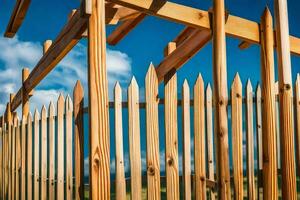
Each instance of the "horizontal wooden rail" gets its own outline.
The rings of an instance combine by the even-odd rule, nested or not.
[[[21,104],[22,100],[22,91],[28,94],[39,84],[41,80],[46,77],[49,72],[58,64],[71,49],[77,44],[81,37],[82,33],[86,30],[87,26],[88,16],[80,14],[82,13],[78,9],[73,16],[62,30],[56,39],[51,46],[43,56],[35,67],[32,71],[29,76],[23,84],[23,87],[21,87],[14,98],[12,102],[11,109],[13,111]]]
[[[147,14],[159,17],[189,26],[202,29],[211,29],[210,24],[210,20],[208,11],[206,11],[186,6],[167,1],[159,0],[107,0],[105,1],[121,5],[129,8],[134,9]],[[260,37],[259,24],[256,22],[242,18],[233,15],[229,15],[226,25],[226,34],[233,37],[237,38],[252,44],[260,44]],[[300,56],[300,39],[290,35],[291,52],[296,55]]]

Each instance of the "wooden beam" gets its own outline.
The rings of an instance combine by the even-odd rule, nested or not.
[[[156,72],[160,83],[163,79],[163,78],[170,70],[179,68],[185,63],[202,48],[211,40],[211,32],[212,31],[208,30],[195,29],[190,35],[190,36],[183,41],[181,43],[173,52],[169,55],[156,67]]]
[[[24,19],[30,4],[31,0],[17,0],[8,24],[6,30],[4,34],[5,37],[9,37],[10,38],[14,37],[16,33],[20,27]]]
[[[27,79],[23,84],[23,88],[18,91],[17,94],[13,100],[11,107],[12,111],[13,111],[21,104],[22,100],[22,89],[26,93],[28,93],[34,89],[40,82],[44,77],[48,75],[51,71],[64,57],[78,42],[81,37],[82,33],[86,30],[87,26],[88,17],[82,16],[81,15],[80,11],[77,11],[72,18],[66,25],[53,43],[45,53],[38,63],[32,71]]]
[[[106,62],[106,44],[105,21],[105,0],[92,0],[92,12],[88,23],[88,83],[89,93],[88,91],[89,99],[89,127],[90,135],[89,139],[90,143],[89,166],[90,178],[90,193],[89,197],[94,200],[104,199],[109,200],[110,198],[110,164],[109,125],[108,92]]]
[[[274,5],[275,9],[276,29],[277,50],[278,66],[279,90],[280,118],[280,138],[282,177],[282,199],[297,199],[296,175],[294,150],[294,127],[293,118],[294,120],[293,111],[294,113],[293,104],[293,96],[292,81],[291,62],[290,53],[289,32],[288,17],[287,4],[287,0],[275,0]]]
[[[218,197],[221,199],[231,199],[230,182],[229,150],[228,137],[228,129],[227,106],[228,100],[227,77],[226,54],[225,19],[225,9],[224,0],[214,0],[213,3],[213,69],[214,85],[215,113],[214,112],[215,120],[215,131],[216,135],[215,139],[216,143],[217,167],[217,184],[219,189],[218,192]]]
[[[25,93],[27,92],[22,92],[23,96],[22,94],[22,115],[23,120],[28,117],[29,111],[29,99],[28,94]],[[30,72],[28,68],[24,68],[22,71],[22,83],[24,83],[28,77]]]
[[[146,17],[146,14],[139,14],[138,16],[132,19],[129,19],[125,21],[120,25],[108,36],[107,40],[108,44],[113,45],[115,45],[121,40],[132,30]]]
[[[179,23],[196,28],[205,29],[211,29],[210,24],[210,20],[208,11],[206,11],[182,5],[167,1],[159,0],[106,0],[107,2],[111,2],[117,4],[151,15]],[[259,24],[256,22],[242,18],[229,14],[225,29],[226,35],[237,38],[250,43],[256,44],[260,44],[259,29]],[[300,39],[292,36],[290,36],[291,49],[290,49],[293,54],[300,55]]]

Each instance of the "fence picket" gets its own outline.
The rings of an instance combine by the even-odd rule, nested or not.
[[[49,148],[49,179],[48,184],[49,198],[50,200],[54,200],[55,198],[55,110],[53,102],[51,101],[48,108],[48,116],[49,114],[48,121],[48,126]]]
[[[296,123],[296,144],[297,149],[296,154],[298,167],[300,167],[300,76],[298,73],[297,76],[295,87],[295,96],[296,100],[295,101]]]
[[[209,83],[206,89],[206,121],[207,141],[207,151],[208,173],[208,177],[210,181],[215,181],[214,158],[214,154],[213,133],[213,119],[212,108],[213,104],[212,99],[212,91],[211,86]],[[210,200],[214,200],[216,199],[216,195],[213,189],[210,189],[209,194]]]
[[[15,199],[16,195],[16,151],[16,142],[17,122],[17,117],[18,116],[14,115],[13,122],[12,140],[12,173],[11,180],[12,178],[11,187],[12,185],[11,194],[11,198],[14,199]]]
[[[21,131],[21,199],[24,200],[26,199],[26,122],[26,116],[23,116],[22,120]]]
[[[114,89],[115,114],[115,169],[116,177],[115,181],[116,195],[116,199],[121,200],[125,200],[126,198],[126,186],[125,177],[124,166],[123,145],[123,138],[122,107],[122,90],[120,86],[119,82],[117,82]]]
[[[183,174],[184,200],[191,200],[191,195],[192,191],[191,186],[191,143],[190,138],[191,132],[190,123],[190,89],[187,80],[185,80],[183,84],[182,91],[182,114],[183,134],[183,163]]]
[[[16,129],[16,133],[15,131],[16,137],[15,146],[16,150],[15,165],[15,198],[18,200],[20,199],[20,178],[21,160],[21,142],[20,127],[19,120],[17,116]]]
[[[250,80],[247,81],[246,92],[246,122],[247,120],[246,127],[247,132],[246,130],[247,146],[247,167],[248,195],[248,199],[253,200],[256,198],[255,187],[254,163],[254,146],[253,137],[254,133],[253,128],[253,91],[252,86]]]
[[[277,163],[278,169],[281,169],[281,153],[280,148],[281,150],[280,143],[280,123],[279,106],[279,102],[277,101],[275,101],[275,105],[276,121],[276,143]],[[280,96],[279,95],[278,81],[276,81],[274,87],[275,87],[274,91],[275,95],[275,98]]]
[[[34,176],[33,177],[32,164],[32,156],[33,152],[32,143],[33,139],[32,134],[32,116],[30,112],[29,115],[27,117],[27,200],[32,199],[32,180]]]
[[[74,140],[75,148],[75,164],[74,168],[75,172],[75,199],[78,200],[83,200],[84,198],[84,148],[83,150],[84,144],[84,139],[83,118],[83,113],[84,95],[83,88],[80,82],[81,81],[77,81],[73,91],[74,109],[74,121],[75,123],[74,128],[75,142]]]
[[[64,98],[62,94],[60,94],[60,95],[57,102],[57,199],[63,199],[64,197],[64,108],[65,110],[64,103]]]
[[[72,127],[73,119],[73,104],[71,99],[69,95],[67,95],[65,104],[66,108],[66,154],[66,198],[67,200],[71,200],[73,197],[73,166],[72,149],[73,139],[72,135],[73,133]]]
[[[45,105],[43,105],[41,112],[41,176],[40,180],[41,184],[41,198],[42,200],[46,200],[47,198],[47,113]]]
[[[39,200],[39,184],[40,180],[39,161],[39,154],[40,150],[39,145],[40,144],[39,137],[40,133],[39,120],[40,116],[38,110],[35,110],[34,117],[34,198],[35,200]]]
[[[129,137],[129,148],[130,160],[131,182],[131,200],[141,200],[142,196],[142,186],[141,167],[140,132],[140,125],[139,102],[139,88],[137,83],[134,77],[133,77],[130,84],[128,88],[128,111],[129,133],[128,131]]]
[[[202,199],[202,200],[206,199],[206,184],[205,149],[205,117],[204,110],[205,112],[204,105],[204,83],[201,75],[199,75],[194,86],[194,130],[194,146],[195,180],[195,199],[198,200]]]
[[[4,198],[2,197],[3,189],[3,184],[4,184],[2,172],[3,166],[3,159],[2,161],[3,155],[3,133],[2,128],[4,127],[0,127],[0,143],[1,141],[0,146],[0,181],[1,179],[0,184],[0,197]]]
[[[243,200],[243,144],[243,126],[242,103],[242,84],[238,73],[236,75],[232,84],[231,91],[231,101],[232,103],[231,108],[232,136],[232,144],[233,160],[233,171],[234,195],[234,199],[239,200]]]
[[[156,72],[152,62],[147,73],[145,81],[146,97],[146,123],[147,155],[147,190],[148,188],[147,195],[149,200],[155,200],[160,199],[160,173],[159,150],[159,138],[158,115],[158,81]]]
[[[164,88],[165,98],[165,107],[164,105],[165,111],[165,153],[166,181],[167,199],[173,199],[175,200],[180,198],[179,193],[179,183],[178,160],[178,141],[177,118],[177,77],[176,73],[172,71],[167,75],[165,77],[165,84]]]

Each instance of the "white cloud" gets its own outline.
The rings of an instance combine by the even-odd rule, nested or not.
[[[50,101],[56,101],[60,93],[68,93],[72,95],[73,88],[77,80],[81,81],[85,90],[85,94],[88,94],[87,85],[87,47],[80,43],[73,48],[73,49],[37,87],[31,100],[31,111],[35,108],[41,109],[41,105],[48,105]],[[29,67],[31,70],[37,63],[42,55],[42,46],[39,42],[23,41],[19,40],[18,37],[11,39],[0,37],[0,86],[0,113],[4,112],[6,103],[9,98],[9,94],[13,92],[17,92],[21,85],[21,72],[23,67]],[[119,51],[107,49],[107,68],[108,74],[109,96],[112,100],[113,88],[117,80],[124,86],[128,84],[132,75],[131,70],[131,60],[128,55]],[[126,94],[125,89],[124,90],[124,94]]]

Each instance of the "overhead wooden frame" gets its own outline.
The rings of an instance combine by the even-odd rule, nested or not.
[[[4,34],[5,37],[9,37],[10,38],[14,37],[16,33],[21,25],[24,19],[30,4],[31,0],[17,0],[8,24],[6,30]]]

